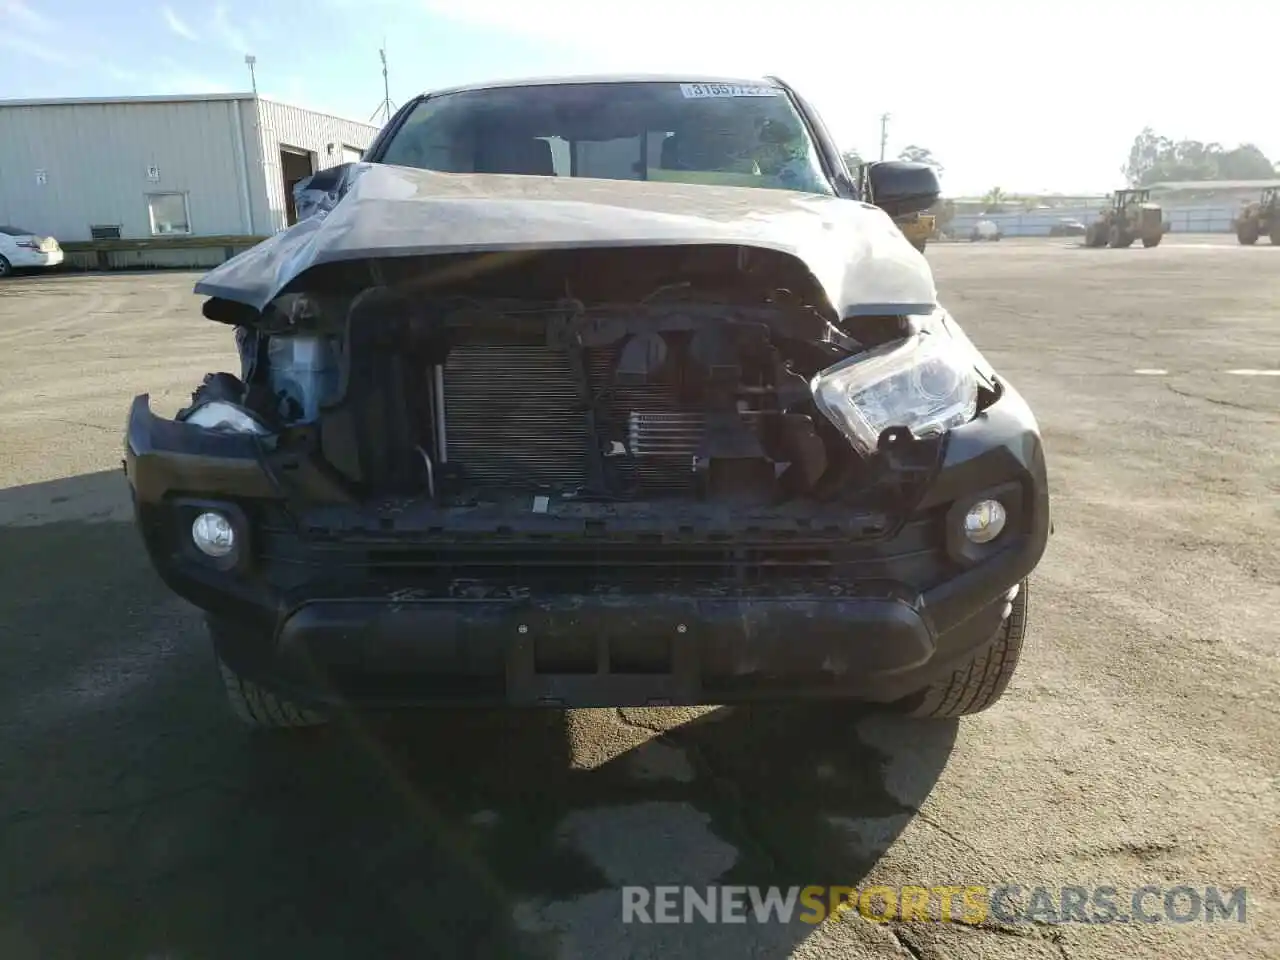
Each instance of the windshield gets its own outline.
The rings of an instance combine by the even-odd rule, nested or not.
[[[0,225],[0,234],[6,234],[12,236],[34,236],[35,232],[21,227],[9,225]]]
[[[384,163],[457,173],[490,173],[660,181],[785,189],[830,195],[835,192],[823,172],[811,137],[784,89],[770,85],[633,82],[515,86],[458,92],[424,100],[410,113],[383,153]]]

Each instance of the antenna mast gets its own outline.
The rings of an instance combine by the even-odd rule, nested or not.
[[[382,65],[382,73],[384,84],[384,98],[370,119],[375,119],[383,113],[383,123],[388,123],[395,109],[389,95],[389,85],[385,38],[383,47],[379,49],[379,54]]]

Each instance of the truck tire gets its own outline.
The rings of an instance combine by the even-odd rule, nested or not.
[[[1254,245],[1259,238],[1259,232],[1257,226],[1251,223],[1243,223],[1238,225],[1236,230],[1238,241],[1241,245]]]
[[[262,730],[294,729],[324,725],[328,718],[321,713],[302,707],[239,675],[219,657],[218,662],[231,713],[235,719],[249,728]],[[220,631],[234,629],[234,625],[212,620],[207,621],[210,634],[215,638]]]
[[[1272,227],[1269,236],[1270,241],[1272,245],[1280,245],[1280,223],[1278,223]]]
[[[902,710],[909,716],[936,719],[956,718],[981,712],[996,703],[1004,693],[1018,665],[1025,635],[1029,597],[1028,581],[1024,580],[1011,604],[1011,611],[999,628],[993,642],[967,663],[907,701]]]
[[[1162,239],[1162,234],[1143,237],[1142,243],[1145,248],[1153,248],[1159,246]]]
[[[1114,224],[1110,228],[1107,238],[1107,243],[1110,248],[1116,249],[1121,248],[1124,244],[1124,233],[1118,225]]]
[[[10,263],[4,256],[0,255],[0,279],[9,276],[12,272],[12,268]]]

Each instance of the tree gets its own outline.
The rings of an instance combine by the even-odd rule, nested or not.
[[[1171,149],[1172,145],[1168,139],[1156,135],[1151,127],[1145,127],[1135,138],[1130,150],[1128,162],[1120,169],[1130,187],[1135,187],[1147,182],[1153,171],[1160,165],[1162,157]]]
[[[984,195],[983,200],[987,212],[999,212],[1007,196],[1001,187],[997,186],[992,188]]]
[[[956,211],[955,201],[951,199],[939,199],[929,210],[936,218],[935,226],[939,232],[949,228],[954,218]]]
[[[1225,179],[1249,180],[1254,179],[1269,179],[1275,176],[1273,164],[1255,144],[1243,144],[1229,150],[1214,142],[1206,143],[1188,139],[1177,142],[1157,134],[1148,126],[1134,140],[1126,164],[1120,169],[1130,187],[1140,187],[1166,181],[1195,181]]]
[[[857,169],[861,166],[864,161],[859,152],[853,147],[842,152],[841,156],[850,172],[856,174]]]
[[[908,145],[899,153],[899,160],[917,162],[927,164],[935,168],[940,175],[944,169],[943,165],[934,157],[929,149],[916,145]]]
[[[1219,165],[1219,178],[1227,179],[1252,180],[1256,179],[1263,180],[1275,178],[1275,169],[1268,157],[1255,145],[1246,143],[1226,152],[1222,155]]]

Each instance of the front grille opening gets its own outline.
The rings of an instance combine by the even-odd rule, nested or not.
[[[682,547],[674,552],[669,546],[623,545],[543,545],[416,547],[368,550],[367,558],[372,575],[395,580],[411,572],[442,583],[471,580],[537,588],[550,584],[578,584],[591,588],[620,584],[653,584],[691,582],[758,582],[773,579],[828,579],[839,562],[832,546],[749,547],[709,544]]]

